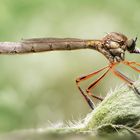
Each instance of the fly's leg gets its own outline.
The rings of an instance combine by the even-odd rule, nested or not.
[[[119,78],[126,82],[130,87],[133,87],[131,88],[135,91],[134,92],[140,95],[140,93],[136,87],[135,88],[134,81],[130,79],[120,72],[118,70],[114,69],[114,67],[111,68],[113,69],[111,69],[114,74]]]
[[[87,93],[86,95],[82,89],[81,89],[79,85],[77,85],[78,88],[80,92],[85,99],[88,104],[92,110],[94,110],[94,106],[95,106],[91,99],[87,96]]]
[[[109,67],[110,66],[107,66],[99,70],[84,76],[82,76],[76,79],[76,84],[80,92],[87,102],[88,104],[91,108],[92,109],[94,109],[94,104],[90,98],[89,98],[87,93],[86,95],[79,85],[81,81],[84,81],[99,73],[100,72]],[[101,100],[103,99],[97,96],[93,96],[95,95],[91,96],[97,99]]]
[[[134,64],[138,66],[140,66],[140,63],[139,63],[132,61],[124,61],[121,63],[128,64]]]
[[[110,67],[106,72],[95,81],[86,89],[87,94],[95,98],[96,96],[96,100],[97,99],[102,101],[103,99],[94,95],[90,92],[91,90],[92,89],[97,85],[100,80],[106,76],[106,74],[110,71]]]
[[[140,64],[136,62],[123,61],[122,63],[130,67],[136,71],[140,73],[140,69],[137,68],[133,65],[140,66]]]

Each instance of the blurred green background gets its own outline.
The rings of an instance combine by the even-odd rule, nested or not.
[[[95,51],[91,50],[79,50],[75,51],[48,52],[38,54],[18,55],[13,56],[3,55],[0,56],[0,131],[1,133],[14,130],[30,128],[46,127],[51,122],[58,123],[63,121],[65,122],[69,120],[77,120],[84,117],[90,110],[88,106],[80,95],[75,83],[75,78],[83,74],[86,74],[95,70],[99,69],[108,64],[108,62],[102,55]],[[72,37],[89,39],[101,38],[108,32],[114,31],[121,32],[131,37],[138,36],[138,41],[140,37],[140,1],[138,0],[103,0],[33,0],[0,0],[0,41],[20,41],[21,38],[46,37]],[[104,96],[109,90],[114,88],[121,83],[120,81],[110,74],[109,74],[93,92],[99,95]],[[132,78],[139,77],[133,71],[120,66],[121,70]],[[140,56],[127,54],[126,56],[128,60],[139,61],[140,60]],[[84,89],[94,78],[81,85]],[[139,46],[139,40],[136,45]]]

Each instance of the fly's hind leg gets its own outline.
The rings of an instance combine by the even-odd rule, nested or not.
[[[107,66],[99,70],[84,76],[80,76],[82,77],[76,79],[76,84],[80,92],[87,102],[88,104],[91,108],[92,109],[94,109],[94,104],[91,99],[90,99],[88,95],[90,95],[91,96],[91,94],[87,92],[88,93],[84,93],[84,92],[81,88],[79,84],[80,84],[80,82],[88,79],[97,74],[105,69],[109,67],[110,66]],[[103,100],[103,99],[97,96],[93,95],[92,96],[93,97],[101,101]]]

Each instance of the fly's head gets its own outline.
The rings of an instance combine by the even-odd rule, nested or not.
[[[135,47],[137,46],[136,45],[137,37],[135,39],[131,39],[127,40],[126,44],[127,46],[127,51],[130,53],[140,53],[140,49]]]
[[[107,53],[108,55],[106,56],[106,54],[104,54],[107,58],[111,63],[124,61],[125,57],[125,51],[127,51],[131,53],[140,53],[140,50],[137,48],[135,48],[136,44],[137,37],[134,41],[134,39],[129,39],[124,35],[119,33],[113,32],[111,33],[106,35],[103,39],[104,49]]]

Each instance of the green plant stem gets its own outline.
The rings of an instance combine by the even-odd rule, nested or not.
[[[65,135],[72,134],[70,135],[80,134],[95,135],[93,136],[100,135],[116,134],[119,135],[133,135],[138,136],[140,133],[140,97],[138,94],[134,92],[132,88],[131,88],[126,85],[122,85],[114,91],[108,93],[103,102],[98,105],[95,110],[94,110],[85,117],[85,119],[72,125],[63,127],[53,128],[54,127],[49,128],[28,130],[22,131],[18,131],[10,134],[13,136],[13,137],[17,135],[30,135],[34,134],[34,136],[39,134],[47,136],[48,135],[61,135]],[[138,80],[135,84],[138,90],[140,91],[140,83]]]

